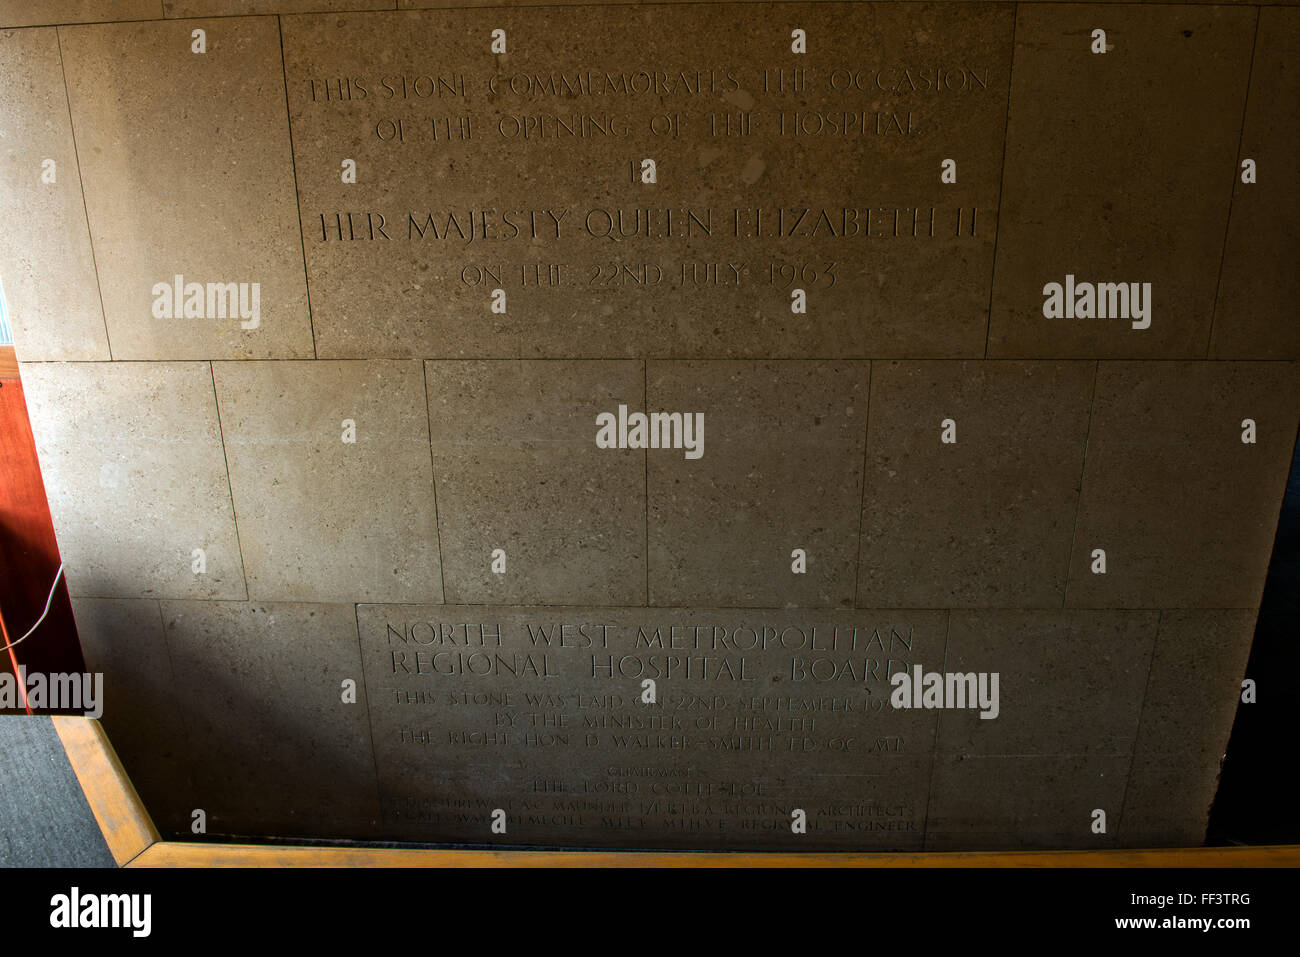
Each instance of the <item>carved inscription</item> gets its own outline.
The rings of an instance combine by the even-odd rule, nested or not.
[[[789,833],[789,811],[798,806],[809,813],[809,840],[877,846],[911,846],[920,838],[933,718],[894,710],[889,703],[889,677],[936,653],[942,647],[942,615],[918,613],[907,620],[868,613],[674,613],[653,609],[605,609],[587,612],[447,606],[361,606],[359,612],[386,824],[396,836],[459,841],[480,839],[487,812],[502,807],[519,827],[511,832],[519,842],[633,846],[639,842],[674,846],[675,835],[708,833],[723,846],[769,846]]]
[[[611,9],[552,10],[541,36],[519,29],[507,59],[474,47],[502,17],[475,10],[369,18],[302,17],[285,24],[286,65],[318,354],[439,356],[716,355],[719,351],[768,356],[885,353],[915,344],[928,354],[971,354],[984,334],[1009,71],[1006,11],[978,10],[966,25],[926,12],[922,27],[887,9],[869,14],[850,3],[798,12],[819,42],[797,60],[738,6],[655,10],[655,29]],[[939,159],[960,142],[965,182],[941,181]],[[957,300],[942,310],[947,336],[936,330],[930,291],[941,281]],[[383,314],[361,342],[352,316]],[[544,38],[600,38],[555,47]],[[793,313],[790,294],[798,288],[805,307]],[[345,156],[355,162],[349,178],[338,173]]]

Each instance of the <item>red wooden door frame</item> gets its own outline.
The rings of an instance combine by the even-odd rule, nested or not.
[[[12,641],[21,637],[42,614],[60,560],[22,387],[11,347],[0,347],[0,608]],[[60,581],[47,617],[34,634],[13,650],[19,664],[34,673],[80,673],[85,667],[65,582]],[[0,669],[12,673],[9,652],[0,653]]]

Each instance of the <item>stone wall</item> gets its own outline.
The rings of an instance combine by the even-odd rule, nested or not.
[[[106,727],[163,831],[190,837],[200,808],[209,834],[630,847],[916,849],[1198,844],[1235,712],[1299,417],[1295,158],[1300,141],[1300,11],[1290,4],[825,3],[458,5],[414,12],[359,0],[72,0],[35,5],[4,0],[0,36],[0,268],[55,525],[89,667],[107,675]],[[998,675],[998,707],[897,708],[890,676],[916,672]],[[638,413],[679,413],[655,445],[639,440]]]

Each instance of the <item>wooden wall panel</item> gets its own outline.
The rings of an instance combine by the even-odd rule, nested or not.
[[[18,639],[40,617],[60,560],[23,395],[12,348],[0,349],[0,607],[12,641]],[[46,673],[84,671],[84,664],[65,583],[60,582],[49,615],[36,633],[14,650],[19,665]],[[0,653],[1,667],[12,672],[9,653]]]

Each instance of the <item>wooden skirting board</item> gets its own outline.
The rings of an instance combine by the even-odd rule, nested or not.
[[[125,866],[144,851],[160,842],[160,836],[124,770],[101,724],[96,720],[73,716],[53,716],[52,720],[74,772],[112,855],[119,866]]]
[[[146,849],[127,866],[137,867],[641,867],[776,868],[793,867],[939,868],[1092,867],[1294,867],[1300,864],[1300,848],[1290,847],[1044,852],[867,854],[841,853],[563,852],[313,847],[159,842]]]
[[[73,768],[116,862],[123,867],[743,867],[1000,868],[1193,867],[1300,867],[1300,847],[1292,846],[1084,851],[879,853],[724,853],[700,852],[514,851],[229,844],[162,841],[98,721],[81,717],[59,716],[52,718]]]

